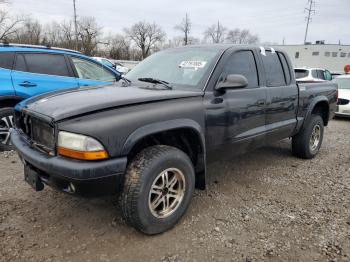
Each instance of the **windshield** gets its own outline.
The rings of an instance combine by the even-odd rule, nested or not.
[[[151,56],[143,61],[125,76],[132,81],[136,81],[140,78],[150,78],[162,80],[167,82],[174,86],[185,86],[201,88],[199,84],[204,77],[208,75],[207,71],[212,68],[220,53],[220,51],[215,49],[197,48],[180,48],[176,49],[171,49],[159,52]]]
[[[295,69],[294,72],[295,70],[295,75],[296,79],[300,79],[308,76],[309,73],[308,70],[302,69]]]
[[[350,89],[350,78],[337,78],[333,80],[334,82],[338,84],[338,88],[341,89]]]

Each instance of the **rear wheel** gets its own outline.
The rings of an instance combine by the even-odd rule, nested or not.
[[[194,189],[195,181],[194,169],[191,161],[187,155],[179,149],[168,146],[152,146],[141,151],[132,161],[128,167],[125,179],[124,186],[121,196],[121,202],[122,214],[127,223],[143,233],[152,235],[164,232],[170,229],[179,221],[186,211],[190,203]]]
[[[292,153],[298,157],[306,159],[310,159],[316,156],[322,144],[324,131],[324,125],[322,117],[318,115],[312,115],[310,121],[302,129],[298,134],[293,137],[292,144]]]
[[[13,147],[10,140],[10,130],[13,126],[13,108],[4,108],[0,109],[0,149],[5,151],[14,149],[13,148]]]

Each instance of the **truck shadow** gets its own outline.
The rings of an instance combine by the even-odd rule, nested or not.
[[[333,120],[341,122],[350,122],[350,116],[348,117],[343,117],[335,116],[333,119]]]
[[[231,184],[236,183],[246,184],[247,185],[251,183],[257,183],[262,171],[276,165],[276,163],[288,161],[292,159],[297,159],[292,155],[291,148],[291,142],[289,139],[285,139],[276,143],[233,158],[229,161],[223,161],[212,164],[208,166],[207,179],[207,184],[209,188],[223,180],[227,183]]]

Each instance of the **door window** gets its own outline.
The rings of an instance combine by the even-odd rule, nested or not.
[[[286,83],[283,68],[279,57],[276,52],[267,51],[265,56],[262,56],[262,59],[265,70],[267,86],[271,87],[282,86],[286,85]]]
[[[19,71],[23,71],[33,73],[69,77],[70,75],[64,55],[51,54],[33,53],[29,53],[31,54],[25,53],[27,54],[18,54],[17,56],[15,70]]]
[[[103,68],[103,66],[86,60],[74,57],[72,57],[72,60],[76,70],[79,78],[83,79],[96,80],[101,81],[112,82],[116,81],[116,76],[110,72]]]
[[[318,78],[324,80],[325,80],[325,78],[324,71],[322,70],[317,70]]]
[[[23,71],[23,72],[27,71],[26,63],[25,62],[24,55],[20,54],[18,54],[16,58],[16,63],[14,69],[14,70],[19,71]]]
[[[0,52],[0,68],[11,69],[12,69],[14,57],[14,53],[12,52]]]
[[[237,74],[242,75],[246,77],[248,81],[248,87],[252,88],[260,86],[259,85],[259,84],[256,64],[254,56],[252,51],[238,51],[231,56],[224,67],[223,74],[225,77],[230,74]]]
[[[318,78],[318,75],[317,70],[311,70],[312,77],[314,78]]]

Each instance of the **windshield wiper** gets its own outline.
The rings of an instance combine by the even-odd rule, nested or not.
[[[169,84],[170,83],[163,80],[153,78],[149,78],[149,77],[147,78],[138,78],[139,81],[151,83],[156,84],[161,84],[167,88],[167,89],[171,90],[172,88],[173,87]]]

